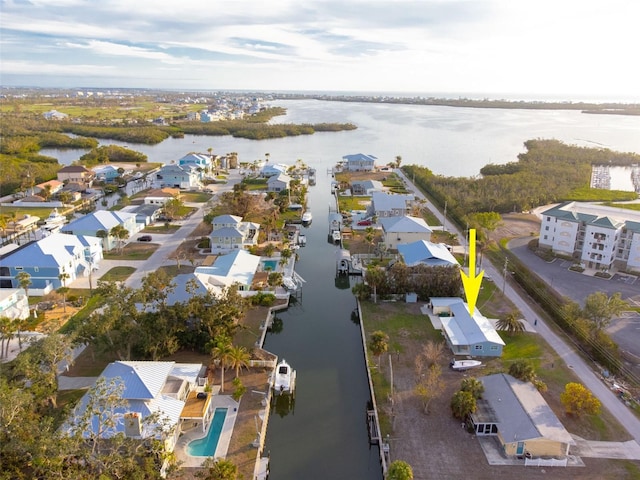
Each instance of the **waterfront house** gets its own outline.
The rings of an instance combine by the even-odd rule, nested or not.
[[[87,235],[99,237],[103,238],[103,246],[104,250],[109,251],[118,245],[119,240],[109,234],[110,230],[117,225],[123,226],[129,233],[130,237],[142,229],[142,225],[136,224],[136,214],[122,211],[99,210],[74,220],[68,224],[62,227],[61,232],[76,235]]]
[[[48,188],[50,196],[55,196],[58,192],[62,190],[64,184],[58,180],[49,180],[49,181],[41,183],[35,186],[34,193],[39,194],[45,193]]]
[[[69,184],[77,184],[84,190],[91,187],[95,178],[94,172],[80,165],[69,165],[57,171],[58,180],[66,185]]]
[[[478,378],[484,386],[482,398],[476,401],[477,409],[471,416],[471,423],[477,436],[495,436],[506,456],[529,457],[553,457],[557,459],[566,459],[570,449],[575,443],[571,435],[565,428],[533,384],[518,380],[507,374],[499,373]]]
[[[182,189],[192,189],[201,186],[200,179],[200,172],[198,172],[198,167],[188,164],[181,166],[174,164],[163,165],[156,174],[156,179],[160,184],[161,187],[172,187]]]
[[[25,319],[30,316],[30,310],[26,291],[22,288],[0,288],[0,317],[5,317],[12,320]]]
[[[640,212],[626,209],[576,202],[565,202],[542,212],[540,229],[539,246],[548,249],[560,255],[570,256],[587,268],[604,271],[615,269],[625,270],[631,272],[640,272]]]
[[[113,183],[117,177],[121,176],[117,168],[112,165],[102,165],[93,168],[92,170],[97,180],[107,183]]]
[[[379,192],[386,191],[381,181],[373,180],[363,180],[361,181],[353,181],[351,184],[351,191],[352,195],[357,196],[371,196],[373,192]]]
[[[474,308],[474,313],[470,316],[468,305],[459,297],[432,297],[429,301],[434,315],[438,315],[446,342],[454,355],[489,357],[497,357],[502,355],[502,350],[505,344],[489,320],[481,314],[478,308]]]
[[[290,185],[291,179],[288,175],[282,173],[275,175],[269,177],[267,183],[267,190],[270,192],[275,192],[277,193],[283,191],[288,190]]]
[[[194,274],[198,281],[210,291],[216,295],[222,294],[223,290],[233,285],[237,286],[239,291],[242,295],[253,294],[252,289],[253,280],[260,264],[261,258],[260,256],[253,255],[244,250],[236,250],[231,253],[217,257],[211,266],[200,266],[195,269]]]
[[[345,170],[350,171],[375,171],[375,161],[377,158],[376,156],[359,153],[357,154],[352,154],[343,156],[344,166]]]
[[[91,419],[88,430],[77,432],[85,437],[96,437],[108,439],[120,434],[135,440],[162,439],[166,453],[172,453],[182,432],[182,424],[196,422],[201,426],[203,432],[207,431],[215,410],[211,400],[211,394],[205,393],[206,381],[206,367],[198,363],[178,363],[171,361],[156,362],[152,361],[116,361],[108,365],[98,378],[107,384],[114,382],[123,386],[121,399],[123,404],[116,406],[110,416],[113,426],[101,425],[101,417],[95,414]],[[77,419],[82,418],[91,402],[91,392],[87,392],[80,400],[62,429],[70,434],[82,426],[76,423]]]
[[[179,189],[165,188],[161,189],[152,189],[146,192],[144,198],[144,203],[147,204],[163,205],[170,200],[174,199],[179,197],[180,193]]]
[[[397,249],[403,261],[407,266],[411,267],[419,265],[425,265],[430,267],[441,266],[459,266],[459,263],[449,250],[445,244],[437,244],[423,240],[419,240],[408,244],[401,244],[397,245]]]
[[[16,276],[21,272],[27,272],[31,277],[30,295],[41,296],[53,290],[72,283],[80,276],[88,276],[91,269],[97,269],[102,258],[101,239],[93,236],[54,233],[37,241],[26,244],[12,250],[0,257],[0,288],[18,288],[18,282]],[[69,275],[64,284],[60,277],[61,273]]]
[[[368,216],[376,216],[380,219],[387,217],[402,217],[410,214],[415,200],[414,195],[408,194],[395,194],[384,192],[373,192],[371,202],[367,210]]]
[[[197,153],[191,152],[184,156],[178,160],[178,165],[181,166],[191,165],[201,169],[203,172],[212,167],[213,162],[212,155],[207,154]]]
[[[384,242],[388,249],[397,249],[399,245],[422,241],[428,242],[430,240],[432,231],[424,219],[407,215],[399,217],[391,217],[379,218],[379,223],[382,227]]]
[[[210,235],[210,245],[212,253],[226,253],[234,250],[243,249],[248,249],[253,246],[257,245],[260,225],[252,222],[243,222],[241,217],[230,215],[221,215],[214,218],[212,222],[213,229]]]
[[[278,175],[282,174],[286,174],[290,166],[284,164],[278,163],[265,163],[262,167],[260,172],[260,176],[267,178]]]

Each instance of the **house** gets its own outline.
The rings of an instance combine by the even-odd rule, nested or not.
[[[12,320],[25,319],[30,316],[30,311],[27,294],[23,288],[0,288],[0,317],[5,317]]]
[[[161,187],[171,187],[183,189],[191,189],[201,186],[200,179],[200,172],[198,172],[198,167],[189,164],[181,166],[174,164],[163,165],[156,174],[156,180],[159,182]]]
[[[397,249],[405,264],[410,267],[420,265],[424,265],[432,267],[437,266],[459,266],[459,263],[449,250],[444,244],[437,244],[423,240],[419,240],[408,244],[401,244],[397,245]]]
[[[352,195],[357,196],[371,196],[373,192],[381,192],[386,191],[381,181],[373,180],[364,180],[362,181],[353,181],[351,184],[351,189]]]
[[[342,157],[342,158],[345,163],[345,170],[350,171],[375,171],[375,161],[377,157],[360,153],[357,154],[346,155]]]
[[[146,204],[164,205],[168,201],[179,197],[180,193],[179,189],[166,188],[161,189],[152,189],[145,193],[144,202]]]
[[[424,219],[406,215],[399,217],[389,217],[383,218],[379,217],[379,224],[382,226],[384,242],[388,249],[397,249],[399,245],[422,241],[430,241],[432,231]]]
[[[58,180],[50,180],[36,185],[34,189],[35,193],[41,194],[49,190],[49,195],[54,195],[58,193],[62,189],[64,184]]]
[[[112,165],[104,165],[98,166],[93,168],[92,170],[94,173],[96,179],[103,182],[110,183],[114,182],[116,178],[120,176],[117,168]]]
[[[61,232],[68,234],[79,235],[88,235],[102,238],[104,250],[109,251],[118,245],[119,240],[108,234],[117,225],[121,225],[128,231],[130,237],[142,229],[142,225],[136,224],[136,214],[122,211],[98,210],[89,214],[74,220],[61,228]]]
[[[68,114],[63,113],[58,111],[54,109],[43,113],[43,117],[47,120],[63,120],[68,118]]]
[[[539,241],[539,247],[551,249],[555,254],[571,256],[587,268],[599,270],[619,269],[634,272],[640,272],[640,212],[631,210],[577,202],[565,202],[542,212]]]
[[[79,235],[68,235],[60,233],[54,233],[35,242],[27,243],[0,256],[0,288],[18,288],[18,283],[16,277],[18,273],[23,272],[30,274],[31,285],[28,291],[36,296],[41,296],[61,287],[70,285],[81,275],[88,276],[91,270],[97,269],[103,257],[102,252],[101,239],[93,236]],[[64,274],[68,275],[64,283],[60,277]]]
[[[489,320],[480,313],[476,307],[472,316],[469,312],[468,306],[461,298],[453,297],[431,297],[430,302],[434,315],[438,316],[442,326],[442,331],[446,341],[454,355],[493,357],[501,356],[505,344]]]
[[[211,394],[205,393],[206,381],[206,367],[196,363],[178,363],[171,361],[156,362],[150,361],[116,361],[108,365],[101,374],[98,381],[108,384],[112,382],[122,385],[122,405],[115,407],[110,415],[113,426],[101,425],[101,416],[95,415],[91,418],[89,430],[77,432],[86,437],[96,436],[107,439],[119,434],[132,439],[162,439],[166,453],[172,453],[182,432],[182,425],[187,422],[192,426],[194,422],[206,433],[216,409]],[[76,433],[76,429],[84,427],[74,422],[82,417],[90,406],[92,392],[88,391],[80,400],[63,428],[68,433]]]
[[[146,226],[155,223],[158,219],[162,210],[162,206],[157,204],[143,204],[141,205],[126,207],[126,212],[136,214],[136,224]]]
[[[565,428],[532,383],[520,381],[507,374],[499,373],[478,378],[484,386],[482,398],[477,401],[477,411],[470,416],[475,433],[479,436],[495,436],[507,456],[545,457],[566,458],[569,453],[570,447],[576,444],[571,435]]]
[[[207,154],[197,153],[191,152],[178,160],[178,165],[181,166],[191,165],[204,171],[212,167],[213,162],[212,155]]]
[[[267,178],[278,175],[282,174],[286,174],[289,168],[290,167],[284,164],[272,163],[265,163],[261,170],[260,175],[263,177]]]
[[[198,281],[210,291],[217,295],[221,294],[223,290],[233,285],[237,285],[240,294],[245,295],[252,291],[252,287],[254,277],[260,265],[261,257],[251,254],[244,250],[236,250],[231,253],[217,257],[212,266],[200,266],[195,269],[194,275]]]
[[[376,216],[380,219],[386,217],[399,217],[409,215],[411,212],[415,199],[414,195],[408,194],[394,194],[383,192],[373,192],[371,203],[367,210],[369,216]]]
[[[61,168],[57,173],[57,180],[64,183],[65,185],[70,184],[76,184],[80,186],[81,190],[85,190],[91,187],[95,176],[91,170],[79,165],[71,165]]]
[[[291,179],[288,175],[282,173],[275,175],[269,177],[267,183],[267,190],[270,192],[279,192],[283,191],[288,190],[290,185]]]
[[[214,218],[212,222],[213,229],[210,235],[210,244],[212,253],[224,253],[240,249],[247,249],[257,244],[260,225],[252,222],[243,222],[241,217],[230,215],[221,215]]]

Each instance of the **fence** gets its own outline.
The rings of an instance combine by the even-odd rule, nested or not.
[[[525,466],[544,467],[566,467],[568,463],[568,458],[561,459],[549,458],[551,459],[535,458],[525,458]]]

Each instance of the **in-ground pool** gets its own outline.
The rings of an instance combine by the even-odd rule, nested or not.
[[[191,441],[187,446],[187,453],[192,456],[214,456],[227,413],[227,408],[216,408],[215,413],[207,434],[205,437]]]
[[[277,271],[278,261],[276,260],[263,260],[262,263],[264,272],[265,271],[269,270],[273,272]]]

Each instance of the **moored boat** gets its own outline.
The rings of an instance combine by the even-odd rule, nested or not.
[[[302,216],[301,219],[303,224],[310,224],[312,220],[312,215],[310,211],[305,211]]]
[[[277,365],[273,373],[272,382],[272,386],[275,395],[285,394],[293,394],[295,389],[296,373],[286,361],[283,358]]]
[[[474,368],[480,367],[482,364],[482,362],[475,360],[455,360],[455,359],[450,362],[450,367],[455,370],[462,371]]]

